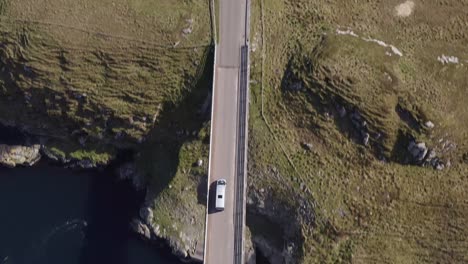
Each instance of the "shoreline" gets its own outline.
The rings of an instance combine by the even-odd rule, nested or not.
[[[122,165],[133,161],[133,151],[124,149],[119,151],[115,158],[105,165],[101,165],[90,168],[74,167],[56,160],[50,158],[41,151],[42,158],[35,164],[31,166],[25,166],[19,165],[14,168],[10,168],[3,166],[0,167],[1,171],[19,170],[24,169],[30,170],[53,169],[62,169],[72,174],[81,174],[83,173],[96,174],[92,177],[99,177],[104,176],[108,180],[110,185],[121,184],[125,184],[131,187],[136,196],[141,197],[137,207],[133,209],[137,212],[143,205],[146,194],[146,186],[142,189],[136,188],[132,182],[131,178],[124,179],[118,175],[117,171]],[[128,226],[128,237],[137,239],[143,243],[149,245],[151,248],[158,249],[158,253],[171,261],[180,261],[180,263],[198,263],[188,259],[183,259],[175,254],[168,240],[160,237],[151,237],[151,239],[146,239],[132,229],[129,221]],[[0,144],[11,145],[29,146],[34,142],[40,141],[33,135],[29,135],[17,128],[0,124]],[[139,218],[138,212],[131,218]]]

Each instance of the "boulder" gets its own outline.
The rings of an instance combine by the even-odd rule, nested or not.
[[[370,134],[366,132],[365,134],[364,132],[363,141],[363,142],[366,147],[369,143],[370,138]]]
[[[131,223],[131,227],[133,231],[145,238],[148,239],[152,238],[151,237],[151,233],[150,230],[147,225],[142,222],[141,220],[137,219],[133,219]]]
[[[60,162],[65,164],[70,162],[71,160],[66,157],[65,155],[61,155],[53,152],[47,147],[43,145],[41,148],[41,153],[46,157],[51,160],[55,162]]]
[[[182,30],[183,34],[188,35],[192,33],[192,28],[190,27],[186,28],[185,28]]]
[[[346,107],[341,106],[337,106],[337,110],[340,117],[342,118],[346,116],[347,112],[345,108]]]
[[[150,207],[142,207],[139,212],[139,214],[141,218],[147,225],[151,225],[153,220],[153,212]]]
[[[81,168],[82,169],[89,169],[96,168],[96,164],[93,161],[85,159],[86,160],[81,160],[75,163],[73,167]]]
[[[137,190],[141,190],[145,188],[145,183],[143,175],[139,173],[138,172],[135,164],[131,162],[121,165],[117,170],[117,174],[121,180],[130,180],[132,184]]]
[[[428,122],[425,122],[425,126],[429,129],[431,129],[435,127],[434,123],[430,121],[426,121]]]
[[[41,146],[37,144],[32,146],[28,146],[8,145],[0,144],[0,164],[4,166],[13,168],[18,165],[28,166],[32,166],[40,160],[41,156],[40,152]]]
[[[415,160],[418,162],[422,162],[426,156],[426,155],[428,152],[428,148],[427,148],[425,143],[423,142],[417,143],[413,141],[411,141],[408,147],[408,150],[414,159]]]
[[[311,151],[313,150],[313,146],[312,144],[307,142],[303,142],[302,145],[306,150]]]
[[[203,165],[203,161],[204,160],[200,159],[196,161],[198,162],[196,163],[198,167],[201,167]]]

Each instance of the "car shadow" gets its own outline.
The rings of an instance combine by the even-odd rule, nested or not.
[[[221,211],[219,211],[215,209],[216,187],[216,181],[214,181],[210,184],[209,188],[208,205],[208,214],[213,214]]]
[[[198,183],[197,190],[197,202],[198,204],[206,206],[207,204],[207,190],[208,186],[207,177],[202,177]]]

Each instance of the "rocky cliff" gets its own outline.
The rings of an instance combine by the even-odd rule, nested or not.
[[[0,165],[13,168],[18,165],[27,166],[31,166],[38,162],[41,158],[40,149],[40,145],[27,146],[9,145],[0,144]]]

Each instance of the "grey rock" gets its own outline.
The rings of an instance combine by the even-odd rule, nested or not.
[[[114,137],[115,141],[116,140],[123,138],[124,134],[124,133],[120,131],[116,133]]]
[[[25,91],[24,95],[25,101],[28,102],[32,99],[32,95],[30,93],[26,93]]]
[[[303,85],[302,82],[296,82],[292,84],[291,84],[289,88],[290,90],[295,91],[299,91],[303,89]]]
[[[413,141],[409,143],[408,150],[411,154],[414,159],[418,162],[419,162],[423,161],[426,156],[426,155],[428,152],[428,148],[427,148],[425,143],[424,142],[416,143]]]
[[[135,189],[140,190],[144,189],[146,186],[145,181],[143,175],[138,172],[135,164],[131,162],[122,165],[117,169],[117,173],[120,179],[123,180],[130,180]]]
[[[182,30],[183,34],[188,35],[192,33],[192,28],[190,27],[186,27],[188,28],[185,28]]]
[[[46,146],[42,146],[41,149],[41,153],[49,159],[56,162],[60,162],[66,164],[64,163],[69,163],[71,160],[63,156],[56,155],[49,150]]]
[[[160,226],[158,225],[151,225],[150,227],[152,232],[158,237],[161,237]]]
[[[81,160],[76,163],[76,167],[83,168],[83,169],[87,169],[96,168],[96,164],[94,163],[90,160]]]
[[[32,166],[40,160],[41,156],[40,152],[41,146],[39,145],[28,146],[8,145],[0,144],[0,165],[8,167],[14,167],[18,165],[28,166]]]
[[[367,145],[369,144],[370,134],[366,132],[364,135],[363,140],[364,145],[368,146]]]
[[[306,189],[306,185],[303,183],[301,183],[300,186],[300,190],[304,192]]]
[[[78,140],[81,146],[85,146],[87,139],[86,137],[82,136],[78,138]]]
[[[451,167],[451,165],[452,165],[450,160],[447,160],[446,165],[447,168]]]
[[[313,146],[312,144],[307,142],[303,142],[302,144],[305,149],[309,151],[312,151],[313,150]]]
[[[203,161],[204,160],[200,159],[196,161],[198,162],[196,163],[198,167],[201,167],[203,165]]]
[[[143,207],[141,208],[140,209],[139,214],[141,218],[144,222],[145,224],[150,225],[152,224],[153,220],[153,212],[150,207]]]
[[[339,116],[342,118],[346,116],[347,112],[345,108],[346,107],[340,106],[338,106],[337,109]]]
[[[441,169],[442,171],[445,167],[446,166],[442,163],[438,163],[440,164],[437,164],[435,168],[440,171]]]
[[[205,99],[199,111],[199,114],[207,114],[208,111],[210,106],[211,106],[211,92],[210,92]]]
[[[425,126],[430,129],[434,128],[435,126],[433,122],[429,121],[427,121],[426,123],[425,121]]]
[[[133,219],[130,225],[131,225],[132,230],[143,237],[147,239],[149,239],[151,238],[151,234],[150,230],[147,225],[142,222],[141,220],[137,219]]]

